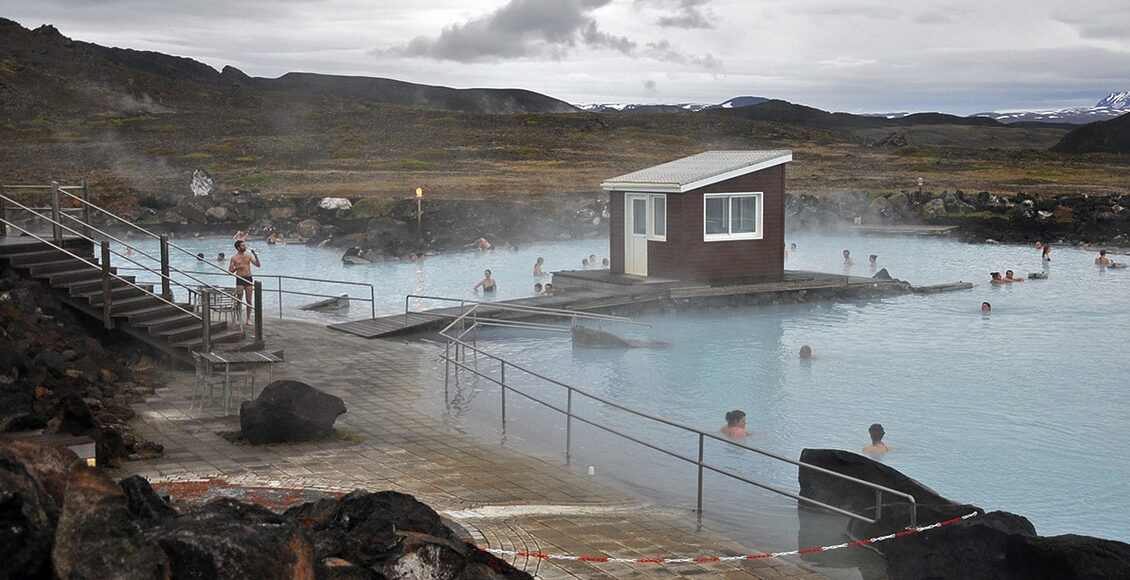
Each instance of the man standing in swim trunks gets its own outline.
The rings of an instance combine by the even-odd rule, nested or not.
[[[229,272],[234,273],[236,277],[236,298],[241,298],[246,304],[246,320],[250,320],[251,312],[253,283],[251,266],[262,267],[256,252],[252,250],[248,253],[245,241],[240,240],[235,242],[234,246],[237,251],[230,259]],[[239,309],[237,304],[234,311],[238,314]]]

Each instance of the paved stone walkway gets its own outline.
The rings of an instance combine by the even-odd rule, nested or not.
[[[504,549],[632,558],[746,554],[761,551],[697,529],[685,515],[643,504],[623,493],[576,475],[564,467],[499,446],[477,441],[446,426],[442,418],[421,410],[443,385],[442,367],[438,365],[435,346],[363,339],[304,322],[271,320],[264,325],[268,345],[285,348],[287,362],[276,367],[274,377],[302,380],[344,399],[349,411],[337,420],[338,437],[313,443],[264,446],[234,445],[217,433],[238,430],[238,416],[223,417],[218,404],[199,411],[188,409],[194,378],[192,371],[167,371],[168,385],[143,405],[137,405],[139,432],[167,448],[163,458],[127,463],[115,475],[139,474],[158,482],[216,477],[249,485],[335,489],[394,490],[412,494],[466,528],[481,546]],[[512,558],[514,564],[541,578],[824,578],[820,574],[783,560],[667,565],[594,563]]]

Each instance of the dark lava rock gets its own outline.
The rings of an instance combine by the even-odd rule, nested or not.
[[[314,577],[313,549],[304,531],[294,522],[261,507],[226,498],[211,502],[197,510],[160,522],[146,534],[146,539],[156,544],[167,557],[177,578],[228,578],[232,579],[269,578],[289,578],[310,579]]]
[[[314,537],[318,560],[324,564],[341,559],[375,572],[375,577],[461,579],[484,578],[531,578],[527,574],[461,540],[444,525],[436,512],[410,495],[390,491],[371,493],[358,490],[336,501],[326,499],[289,509],[285,515],[307,528]],[[353,568],[341,566],[341,577],[350,578],[360,577]]]
[[[154,491],[147,480],[137,474],[123,479],[118,482],[125,495],[128,509],[136,518],[157,520],[176,516],[177,512],[168,502]]]
[[[573,326],[571,330],[572,344],[576,346],[590,348],[630,348],[631,345],[624,339],[609,332],[594,329],[590,329],[582,326]]]
[[[21,461],[29,472],[52,498],[58,508],[63,506],[68,475],[74,464],[82,461],[75,453],[64,447],[44,445],[28,441],[13,440],[9,441],[0,441],[0,449],[10,453]]]
[[[1130,544],[1086,536],[1070,534],[1050,537],[1024,536],[1010,537],[1007,553],[1008,562],[1019,578],[1038,580],[1079,580],[1099,578],[1130,578]]]
[[[904,537],[875,545],[886,555],[888,565],[887,572],[890,580],[938,578],[978,578],[1021,579],[1031,577],[1018,572],[1006,554],[1009,547],[1017,538],[1035,537],[1035,529],[1025,517],[1005,512],[992,512],[979,515],[967,521]]]
[[[256,400],[242,403],[240,410],[240,422],[243,435],[252,444],[307,441],[329,434],[337,417],[347,411],[342,398],[325,393],[307,384],[297,381],[281,380],[267,384]]]
[[[143,544],[139,528],[134,524],[123,490],[99,469],[79,464],[71,470],[68,480],[63,511],[58,523],[52,555],[55,575],[59,578],[102,578],[121,577],[126,570],[139,579],[143,570],[163,570],[164,566],[140,567],[141,563],[151,563],[156,554],[149,550],[142,550]]]
[[[6,450],[0,450],[0,577],[7,578],[33,577],[47,569],[58,512],[54,501],[17,456]]]
[[[912,495],[919,504],[949,504],[953,503],[925,485],[881,463],[851,452],[832,449],[804,449],[799,460],[803,463],[820,467]],[[800,495],[859,513],[875,508],[875,492],[870,488],[810,469],[800,469],[798,473]],[[904,501],[896,497],[884,497],[884,503]]]
[[[876,274],[872,276],[873,279],[886,280],[892,280],[893,278],[889,273],[886,268],[881,268]]]

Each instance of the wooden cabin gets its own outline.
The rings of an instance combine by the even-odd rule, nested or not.
[[[601,184],[610,196],[610,265],[612,273],[714,283],[750,279],[781,279],[784,271],[784,214],[785,164],[793,159],[789,150],[751,150],[747,151],[708,151],[610,179]]]

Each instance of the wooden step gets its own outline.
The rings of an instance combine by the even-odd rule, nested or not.
[[[152,285],[140,285],[141,288],[123,284],[112,288],[110,293],[115,303],[120,299],[138,296],[149,296],[152,292]],[[94,291],[90,291],[80,294],[71,294],[76,298],[84,298],[89,300],[91,306],[101,306],[105,301],[105,296],[101,289]]]
[[[144,326],[147,321],[165,319],[174,316],[186,315],[185,312],[165,302],[157,302],[156,304],[132,311],[124,315],[128,320],[131,325]],[[188,304],[179,303],[177,304],[189,312],[193,312],[193,306]]]
[[[196,321],[195,323],[182,325],[174,327],[161,329],[154,332],[151,329],[151,334],[155,336],[167,338],[170,343],[174,343],[192,339],[200,336],[202,329],[202,323]],[[224,322],[215,322],[211,324],[211,335],[216,336],[228,330],[228,323]]]
[[[0,259],[5,259],[10,256],[41,251],[58,251],[47,243],[38,241],[26,236],[21,236],[17,233],[9,230],[9,235],[4,237],[17,241],[13,243],[0,244]],[[65,237],[62,246],[68,250],[81,255],[85,252],[93,254],[94,244],[88,240],[74,237]],[[27,243],[22,243],[25,239]]]
[[[74,270],[66,270],[57,272],[53,272],[45,276],[50,284],[54,286],[66,282],[79,280],[88,281],[96,279],[100,281],[102,277],[102,272],[100,268],[83,267],[77,264]],[[116,268],[111,268],[111,273],[116,273]]]
[[[211,341],[218,344],[223,343],[236,342],[241,340],[245,337],[243,332],[237,329],[222,332],[211,336]],[[191,350],[199,350],[203,343],[202,339],[198,336],[192,339],[171,343],[170,346],[177,348],[183,348]]]
[[[152,334],[156,334],[156,331],[167,328],[171,328],[193,324],[200,328],[201,324],[200,319],[190,314],[169,307],[167,310],[162,312],[160,317],[155,317],[145,320],[140,320],[131,316],[129,319],[129,323],[140,328],[146,328]]]
[[[12,254],[6,256],[10,264],[19,267],[25,267],[35,264],[65,260],[72,260],[77,259],[60,250],[52,249]],[[67,249],[72,253],[84,258],[93,259],[93,251],[85,252],[79,249]]]
[[[84,268],[99,272],[101,266],[94,260],[85,261],[89,266],[84,266],[80,260],[70,258],[68,259],[38,263],[26,266],[17,266],[17,268],[27,269],[34,277],[44,277],[49,274],[53,273],[78,270]]]
[[[156,297],[148,294],[143,294],[114,300],[111,306],[111,315],[115,317],[127,317],[133,312],[159,305],[168,305]]]
[[[103,281],[100,272],[97,279],[78,279],[52,283],[52,287],[66,288],[72,296],[76,296],[82,293],[95,290],[101,291]],[[136,278],[132,276],[120,276],[124,281],[117,278],[112,279],[111,283],[113,287],[117,287],[126,284],[126,282],[136,283]]]

